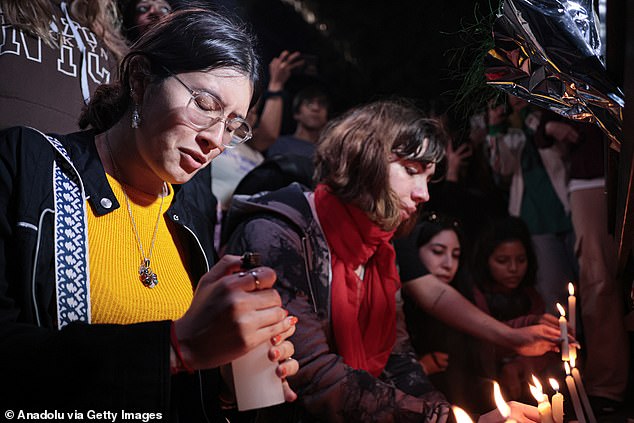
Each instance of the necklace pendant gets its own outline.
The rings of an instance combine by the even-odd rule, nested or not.
[[[139,278],[141,282],[145,287],[150,288],[154,288],[158,284],[158,280],[157,276],[150,267],[150,263],[149,259],[144,259],[141,264],[139,268]]]

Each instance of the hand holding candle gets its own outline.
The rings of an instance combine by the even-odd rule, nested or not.
[[[559,319],[559,323],[562,341],[561,349],[562,357],[562,361],[567,361],[570,359],[569,350],[569,346],[567,325],[567,321],[565,317],[565,309],[558,302],[556,305],[561,315]]]
[[[550,377],[549,382],[551,386],[556,393],[552,397],[552,413],[553,419],[555,423],[563,423],[564,415],[564,399],[563,395],[559,391],[559,386],[558,382],[554,379]]]

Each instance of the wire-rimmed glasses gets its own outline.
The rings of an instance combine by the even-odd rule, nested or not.
[[[224,126],[222,145],[227,148],[233,148],[242,143],[247,141],[252,138],[252,128],[244,119],[237,117],[229,119],[224,116],[224,107],[218,98],[211,94],[206,92],[199,92],[192,89],[173,73],[166,69],[166,71],[184,87],[188,90],[191,96],[186,108],[187,117],[189,121],[196,129],[203,130],[209,128],[217,123],[222,122]]]

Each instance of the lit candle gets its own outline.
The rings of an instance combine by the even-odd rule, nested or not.
[[[571,372],[583,406],[588,418],[589,423],[596,423],[596,419],[594,415],[593,411],[590,405],[589,400],[584,387],[579,370],[575,367],[575,361],[571,359],[570,363],[572,367]]]
[[[573,377],[571,374],[569,363],[565,361],[564,365],[566,372],[566,376],[565,380],[573,403],[575,414],[579,423],[586,423],[586,421],[581,404],[579,398]]]
[[[568,361],[570,356],[569,353],[569,347],[567,325],[567,321],[565,317],[565,309],[558,302],[556,305],[561,315],[559,319],[559,323],[562,340],[561,350],[562,356],[562,361]]]
[[[552,411],[553,419],[555,423],[563,423],[564,413],[564,409],[563,405],[564,399],[563,395],[559,391],[559,386],[558,382],[554,379],[550,377],[549,382],[551,386],[556,393],[552,397]]]
[[[456,419],[456,423],[473,423],[473,421],[469,415],[461,408],[457,406],[452,406],[452,410]]]
[[[505,423],[516,423],[516,420],[510,418],[511,413],[511,409],[504,399],[501,393],[500,387],[498,383],[494,381],[493,385],[494,398],[497,408],[502,416],[505,420]]]
[[[571,329],[573,336],[576,336],[576,299],[574,286],[571,281],[568,285],[568,290],[569,294],[568,299],[568,317],[569,325]],[[577,355],[576,346],[572,345],[569,352],[571,358],[576,359]]]
[[[568,313],[569,317],[568,318],[572,331],[573,337],[576,332],[576,299],[574,286],[571,281],[568,285],[568,290],[569,294],[568,299]]]
[[[540,423],[553,423],[553,419],[552,414],[551,405],[549,401],[548,396],[543,393],[542,387],[540,381],[532,374],[532,378],[535,384],[535,385],[529,384],[530,391],[537,401],[538,403],[538,410],[540,417]]]

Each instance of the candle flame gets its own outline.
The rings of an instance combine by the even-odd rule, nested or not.
[[[503,418],[506,419],[510,416],[511,411],[510,408],[502,396],[499,384],[496,382],[494,382],[494,387],[493,387],[495,403]]]
[[[549,378],[549,382],[554,391],[558,391],[559,389],[559,385],[557,381],[553,378]]]
[[[542,402],[543,395],[544,395],[541,390],[537,387],[529,383],[529,388],[531,393],[538,403]]]
[[[457,406],[452,406],[452,409],[457,423],[473,423],[473,421],[467,413],[461,408]]]
[[[538,389],[540,393],[543,393],[543,390],[542,385],[538,378],[533,374],[531,376],[534,383],[534,386]]]
[[[574,287],[575,286],[571,283],[573,282],[569,282],[568,287],[568,291],[570,296],[573,296],[575,292]]]
[[[565,314],[565,310],[561,304],[557,303],[556,306],[559,311],[561,315],[561,316],[565,317],[566,313]]]
[[[567,361],[565,361],[564,364],[565,369],[566,373],[566,375],[570,375],[571,371],[570,373],[570,367]]]
[[[570,364],[571,368],[574,368],[576,363],[575,362],[575,357],[571,355],[570,358]]]

